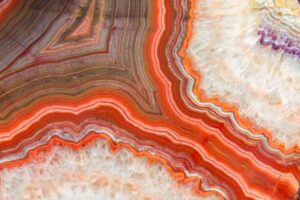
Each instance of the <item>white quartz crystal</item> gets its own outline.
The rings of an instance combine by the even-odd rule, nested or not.
[[[266,7],[262,8],[262,4],[269,1],[258,1],[252,0],[248,1],[240,0],[235,1],[229,0],[204,0],[198,2],[195,11],[196,17],[193,26],[194,27],[192,39],[188,48],[188,52],[194,61],[194,68],[198,71],[202,81],[199,90],[203,90],[207,98],[210,97],[218,96],[220,100],[237,107],[241,116],[249,119],[256,126],[260,128],[267,128],[273,136],[273,140],[285,145],[288,148],[300,143],[300,58],[283,53],[283,51],[275,51],[270,46],[265,47],[260,44],[258,32],[260,28],[266,21],[264,20]],[[286,13],[288,8],[271,7],[267,7],[274,15],[278,17],[274,9],[285,9]],[[275,28],[283,28],[278,30],[284,32],[285,28],[278,22]],[[289,23],[292,27],[297,24],[290,20]]]
[[[34,200],[109,200],[113,199],[118,200],[151,200],[179,200],[210,199],[218,199],[214,196],[202,197],[193,192],[193,184],[178,184],[166,169],[163,164],[157,162],[153,163],[149,162],[148,158],[135,156],[128,150],[123,148],[115,153],[111,152],[106,141],[99,139],[91,144],[78,150],[56,145],[50,151],[40,152],[36,158],[30,162],[18,167],[0,170],[1,183],[0,188],[0,200]]]

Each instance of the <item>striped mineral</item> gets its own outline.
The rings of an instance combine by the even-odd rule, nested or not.
[[[300,3],[295,0],[92,0],[1,0],[0,8],[0,200],[63,200],[79,199],[104,200],[197,200],[296,200],[300,199],[300,84]]]

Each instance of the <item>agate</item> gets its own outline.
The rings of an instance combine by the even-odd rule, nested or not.
[[[300,43],[300,4],[295,0],[250,0],[244,1],[214,0],[27,0],[5,0],[0,3],[0,200],[17,199],[175,199],[224,199],[232,200],[261,199],[280,200],[300,198],[300,95],[298,83],[300,76]]]

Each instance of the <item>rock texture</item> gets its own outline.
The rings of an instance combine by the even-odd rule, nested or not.
[[[16,199],[209,199],[273,199],[297,199],[300,176],[298,77],[298,20],[299,8],[291,1],[163,0],[157,1],[139,0],[7,0],[0,2],[0,197],[5,200]]]

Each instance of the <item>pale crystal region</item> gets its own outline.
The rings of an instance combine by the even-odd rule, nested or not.
[[[219,199],[215,196],[201,197],[191,191],[196,186],[192,183],[186,184],[180,184],[174,180],[163,164],[158,162],[152,163],[146,157],[137,157],[127,149],[123,148],[115,152],[111,151],[107,143],[104,139],[99,139],[90,144],[77,150],[59,145],[55,145],[48,151],[41,151],[33,161],[16,168],[2,169],[0,171],[1,180],[0,195],[0,200],[9,200],[13,199],[24,200],[29,200],[33,199],[38,200],[57,200],[74,199],[83,200],[87,199],[94,200],[104,199],[127,200],[133,199],[150,200],[166,200],[170,199],[179,200],[214,200]]]
[[[271,132],[274,141],[284,144],[288,148],[299,145],[300,141],[300,89],[299,85],[300,75],[299,61],[298,57],[284,51],[265,45],[269,41],[266,36],[262,42],[261,36],[262,34],[261,24],[264,20],[263,16],[260,10],[260,2],[252,1],[229,1],[214,0],[210,1],[199,1],[195,10],[194,32],[189,46],[188,51],[195,63],[194,67],[201,75],[201,83],[199,89],[203,91],[207,98],[217,97],[222,101],[238,107],[239,114],[243,117],[248,118],[259,128],[266,128]]]

